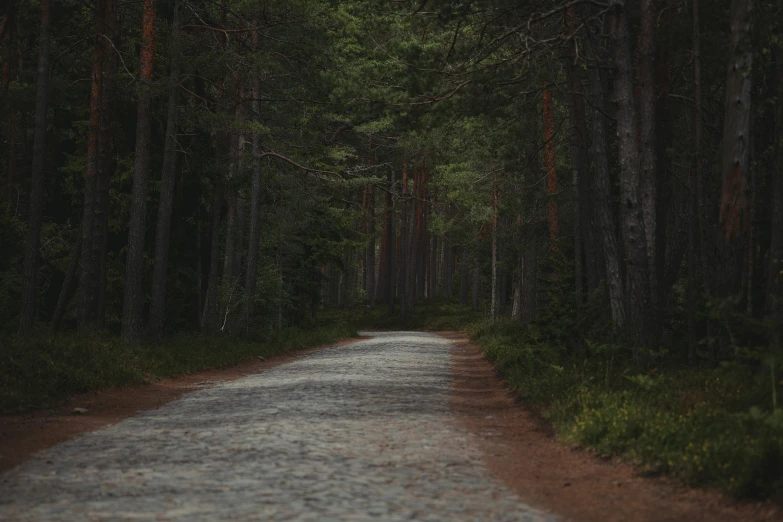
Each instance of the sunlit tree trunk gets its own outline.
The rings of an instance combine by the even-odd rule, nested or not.
[[[144,298],[144,271],[145,230],[151,150],[151,123],[152,87],[156,41],[157,8],[156,4],[157,0],[144,0],[142,15],[142,33],[139,78],[140,82],[137,115],[136,141],[132,194],[126,263],[125,291],[123,305],[122,328],[122,338],[124,342],[137,342],[142,332],[142,313]]]
[[[38,281],[40,258],[40,237],[43,218],[44,180],[44,173],[46,153],[46,138],[48,103],[50,44],[51,0],[42,0],[39,37],[39,50],[37,76],[33,147],[33,160],[31,176],[30,201],[28,219],[28,227],[24,258],[20,328],[20,333],[25,333],[32,329],[36,320],[38,300]]]

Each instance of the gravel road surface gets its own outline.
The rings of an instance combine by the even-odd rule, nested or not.
[[[224,520],[295,521],[421,520],[432,521],[553,521],[556,517],[529,507],[485,469],[474,436],[457,426],[450,412],[450,342],[433,334],[414,332],[373,332],[373,338],[340,347],[321,350],[264,372],[191,393],[167,405],[45,450],[21,466],[0,475],[0,521],[104,521],[127,520],[158,521],[220,521]]]

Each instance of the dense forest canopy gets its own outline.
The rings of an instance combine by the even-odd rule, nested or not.
[[[9,0],[1,12],[3,197],[0,219],[0,326],[9,334],[61,329],[118,334],[129,344],[190,330],[250,336],[292,325],[308,325],[323,306],[385,305],[405,317],[419,300],[453,296],[494,318],[507,316],[526,323],[566,316],[563,327],[621,338],[639,360],[665,349],[694,363],[735,357],[740,346],[765,346],[780,358],[783,234],[782,2],[772,0],[504,1],[143,0]],[[576,335],[570,349],[584,348]]]

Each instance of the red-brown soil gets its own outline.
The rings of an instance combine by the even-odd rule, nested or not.
[[[314,351],[330,347],[341,346],[363,339],[356,338],[278,356],[264,361],[258,360],[232,367],[200,372],[147,384],[103,390],[74,396],[58,407],[24,414],[0,416],[0,471],[5,471],[23,462],[34,453],[79,435],[125,419],[145,410],[154,409],[180,397],[184,393],[225,381],[230,381],[285,363]],[[88,411],[84,414],[73,415],[74,408],[84,408]]]
[[[738,521],[749,522],[783,520],[783,509],[770,503],[754,504],[739,502],[713,491],[688,488],[666,478],[642,478],[632,465],[613,460],[602,459],[584,450],[569,447],[556,440],[553,430],[522,404],[497,375],[491,363],[484,359],[479,347],[470,343],[462,333],[441,333],[455,342],[452,354],[452,367],[455,377],[452,407],[460,423],[476,436],[482,448],[487,468],[533,506],[579,521],[612,522]]]

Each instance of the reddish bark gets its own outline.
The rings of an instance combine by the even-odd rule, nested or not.
[[[144,0],[142,17],[142,32],[139,79],[141,83],[138,105],[134,170],[126,265],[125,294],[123,303],[122,338],[124,342],[136,342],[141,335],[142,325],[145,230],[146,213],[148,194],[151,135],[151,110],[152,100],[151,85],[153,81],[157,17],[156,0]]]
[[[96,4],[96,31],[91,80],[91,93],[87,149],[87,161],[85,175],[83,219],[81,226],[82,232],[79,286],[79,322],[78,327],[80,332],[91,332],[99,327],[98,309],[99,305],[99,268],[93,256],[95,218],[96,185],[98,166],[99,146],[103,85],[104,64],[106,51],[102,35],[106,34],[106,0],[99,0]]]

